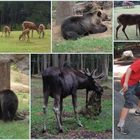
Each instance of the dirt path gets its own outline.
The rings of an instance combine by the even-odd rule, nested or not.
[[[140,118],[139,116],[135,116],[134,114],[135,108],[131,110],[130,111],[126,121],[127,121],[126,126],[129,129],[130,133],[129,135],[123,135],[117,132],[119,131],[116,130],[116,126],[119,119],[119,114],[124,103],[124,99],[122,95],[120,94],[119,93],[119,92],[121,88],[120,83],[120,79],[121,75],[125,72],[128,66],[127,64],[127,66],[123,66],[115,65],[114,68],[114,74],[115,78],[114,83],[114,138],[119,139],[117,138],[122,139],[129,139],[127,138],[132,139],[132,138],[135,139],[140,138],[140,132],[139,134],[140,126]],[[136,99],[136,104],[137,102],[137,97]]]

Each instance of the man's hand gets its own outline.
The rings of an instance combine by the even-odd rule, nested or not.
[[[124,83],[123,86],[122,92],[126,93],[125,92],[128,90],[128,83]]]

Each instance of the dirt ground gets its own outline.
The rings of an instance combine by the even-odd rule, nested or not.
[[[97,38],[103,38],[110,37],[112,34],[112,20],[110,21],[104,21],[103,24],[105,24],[107,26],[108,30],[106,32],[102,33],[92,34],[88,36],[85,37],[90,38],[94,38],[92,37]],[[53,22],[52,33],[53,33],[52,38],[53,36],[53,41],[60,41],[64,40],[61,35],[61,26],[56,26],[55,22]],[[110,18],[112,19],[112,11],[111,13],[112,9],[108,9],[110,10],[104,10],[106,14],[107,13]]]

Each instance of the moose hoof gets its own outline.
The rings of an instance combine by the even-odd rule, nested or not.
[[[78,123],[79,128],[80,127],[82,127],[84,126],[80,123]]]
[[[64,132],[62,128],[59,130],[59,133],[63,133]]]
[[[46,133],[46,130],[42,129],[42,133]]]

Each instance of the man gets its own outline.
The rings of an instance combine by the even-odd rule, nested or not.
[[[117,126],[117,130],[123,134],[128,134],[129,132],[128,130],[124,128],[125,122],[127,115],[128,115],[129,109],[133,108],[134,100],[134,96],[137,96],[139,99],[138,105],[138,109],[135,111],[135,115],[140,115],[140,82],[139,84],[140,78],[140,59],[139,59],[133,63],[127,70],[125,74],[123,76],[121,80],[122,90],[125,100],[124,107],[123,107],[121,112],[120,115],[120,119]]]

